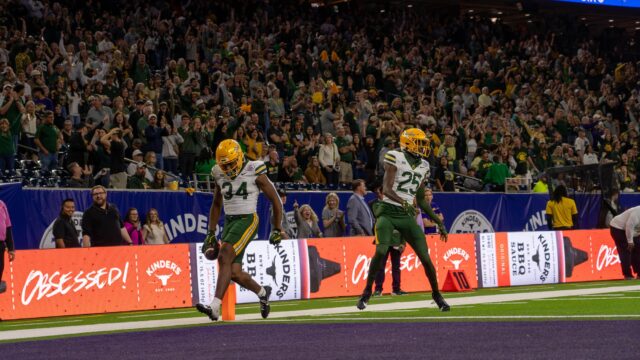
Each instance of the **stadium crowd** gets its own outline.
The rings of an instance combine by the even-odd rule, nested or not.
[[[72,177],[67,185],[89,187],[96,183],[117,188],[165,188],[177,177],[180,181],[211,172],[215,147],[226,137],[238,140],[250,160],[264,159],[271,180],[285,183],[350,184],[353,179],[366,179],[368,184],[381,174],[383,154],[396,147],[399,133],[407,127],[421,127],[432,140],[432,173],[435,191],[455,191],[456,173],[478,179],[485,190],[502,190],[507,177],[536,178],[550,167],[615,162],[619,189],[635,191],[638,187],[638,141],[640,98],[634,38],[616,30],[593,31],[582,22],[558,18],[533,18],[533,23],[510,26],[483,18],[400,8],[385,11],[349,4],[334,8],[318,8],[287,1],[190,1],[184,6],[177,2],[117,1],[84,3],[11,0],[0,5],[0,85],[0,169],[5,180],[38,158],[43,171],[67,170]]]

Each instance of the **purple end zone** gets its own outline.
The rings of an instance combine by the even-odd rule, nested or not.
[[[170,359],[345,359],[379,358],[394,359],[637,359],[639,355],[640,321],[555,321],[551,322],[497,322],[397,323],[220,325],[91,336],[54,340],[33,341],[0,345],[0,353],[4,359]]]

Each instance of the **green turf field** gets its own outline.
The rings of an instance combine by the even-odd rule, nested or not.
[[[427,304],[431,303],[430,293],[417,293],[401,296],[384,295],[380,297],[373,297],[365,311],[355,311],[356,298],[341,298],[272,302],[271,316],[268,320],[259,319],[258,304],[241,304],[236,307],[238,321],[215,324],[270,323],[290,322],[295,323],[356,322],[398,321],[511,321],[528,320],[552,321],[573,320],[640,319],[640,280],[628,281],[615,281],[486,289],[463,293],[446,293],[445,297],[452,306],[451,312],[443,313]],[[10,331],[73,327],[84,325],[110,324],[136,322],[152,322],[158,320],[169,320],[158,327],[198,326],[212,324],[203,320],[203,315],[191,308],[177,309],[36,319],[0,322],[0,334]],[[555,291],[566,291],[579,290],[575,295],[542,298]],[[130,330],[105,331],[97,328],[90,333],[117,332]],[[626,288],[616,291],[607,289],[621,286]],[[598,294],[588,294],[589,291],[604,291]],[[193,320],[192,325],[179,322]],[[482,302],[486,298],[489,302]],[[58,336],[45,336],[49,338]]]

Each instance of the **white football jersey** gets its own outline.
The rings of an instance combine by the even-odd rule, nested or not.
[[[397,169],[396,175],[394,180],[393,189],[398,196],[412,205],[416,194],[416,193],[423,180],[430,176],[430,165],[426,160],[421,159],[419,164],[414,168],[412,167],[402,151],[390,150],[384,155],[384,163],[394,165]],[[385,196],[382,201],[398,206],[403,206]]]
[[[228,215],[243,215],[255,213],[257,209],[257,202],[260,191],[256,183],[256,179],[259,175],[267,173],[266,165],[261,161],[248,161],[236,178],[232,179],[227,178],[218,165],[213,167],[211,173],[214,180],[221,190],[221,194],[223,199],[224,213]]]

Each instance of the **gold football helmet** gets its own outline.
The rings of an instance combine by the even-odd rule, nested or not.
[[[400,145],[401,149],[417,156],[425,158],[429,156],[431,152],[430,141],[427,137],[424,131],[417,128],[410,128],[402,132],[400,136]]]
[[[225,175],[230,178],[235,178],[241,171],[244,161],[244,155],[238,142],[232,139],[226,139],[219,144],[216,150],[216,162],[217,164]]]

